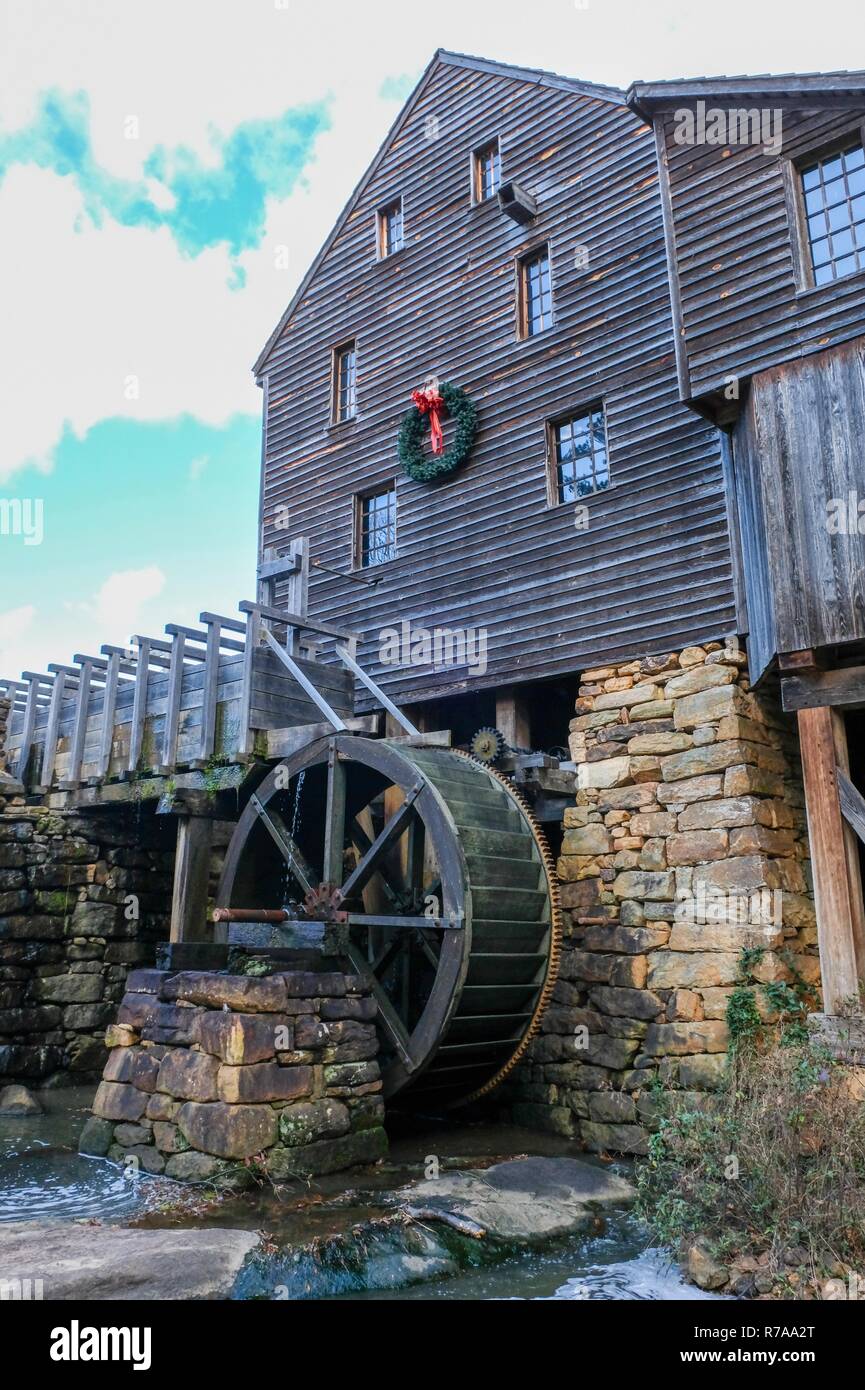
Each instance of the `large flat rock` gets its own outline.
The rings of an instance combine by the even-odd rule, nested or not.
[[[456,1171],[415,1183],[396,1194],[402,1205],[420,1207],[466,1219],[479,1225],[488,1235],[507,1240],[529,1243],[585,1229],[595,1213],[611,1208],[628,1206],[634,1199],[632,1184],[604,1169],[573,1158],[539,1156],[513,1159],[480,1171]]]
[[[0,1268],[5,1279],[42,1279],[44,1300],[215,1300],[228,1298],[237,1275],[247,1255],[258,1245],[259,1238],[255,1232],[233,1229],[158,1230],[50,1222],[0,1223]]]

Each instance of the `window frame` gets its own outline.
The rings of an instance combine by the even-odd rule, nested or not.
[[[609,424],[606,400],[601,395],[578,403],[545,419],[546,461],[546,487],[548,508],[557,510],[562,508],[585,504],[591,499],[608,493],[614,488],[609,436]],[[559,462],[557,450],[557,429],[565,423],[597,413],[601,412],[604,429],[604,446],[609,482],[605,488],[594,488],[582,497],[567,500],[559,498]]]
[[[555,305],[552,245],[551,240],[547,239],[534,244],[516,256],[516,334],[518,341],[531,342],[555,328],[557,323]],[[549,274],[550,296],[550,310],[549,323],[535,333],[530,332],[528,328],[528,283],[527,270],[529,265],[544,252],[546,252]]]
[[[391,259],[405,249],[406,244],[405,233],[405,209],[404,196],[400,194],[388,199],[377,208],[376,215],[376,261],[385,261]],[[388,247],[387,242],[388,216],[395,208],[399,208],[400,228],[400,244],[391,251]]]
[[[344,340],[332,349],[330,422],[332,426],[345,425],[357,420],[359,415],[358,398],[358,339],[352,338]],[[341,384],[341,359],[350,349],[354,354],[354,407],[351,413],[342,416],[340,410]]]
[[[353,508],[352,571],[360,571],[370,569],[377,570],[398,558],[398,543],[397,488],[395,479],[391,479],[353,495]],[[394,532],[393,549],[394,553],[387,559],[371,564],[365,564],[363,543],[364,539],[364,504],[375,498],[386,495],[393,494],[393,528]]]
[[[470,202],[473,207],[485,206],[496,202],[496,196],[502,184],[502,163],[501,136],[497,134],[473,146],[470,156]],[[481,195],[482,156],[494,146],[498,162],[498,183],[496,188],[487,198]]]
[[[830,140],[814,144],[785,160],[783,169],[785,202],[787,209],[796,293],[831,292],[835,286],[854,281],[859,277],[865,277],[865,265],[842,276],[834,277],[822,284],[817,283],[814,272],[812,248],[803,181],[803,172],[806,167],[830,159],[858,141],[865,151],[865,123],[857,123]]]

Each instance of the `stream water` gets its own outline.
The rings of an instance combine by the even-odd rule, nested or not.
[[[496,1125],[414,1126],[394,1135],[390,1160],[372,1169],[318,1179],[313,1185],[275,1191],[267,1187],[208,1202],[197,1192],[167,1179],[142,1176],[129,1180],[113,1163],[79,1156],[76,1149],[91,1093],[69,1089],[40,1093],[47,1113],[31,1118],[0,1118],[0,1221],[47,1220],[177,1227],[208,1225],[251,1229],[265,1233],[264,1249],[241,1273],[234,1293],[236,1298],[283,1299],[347,1298],[352,1299],[692,1299],[712,1297],[684,1283],[664,1251],[649,1248],[646,1230],[627,1212],[613,1214],[594,1236],[574,1236],[533,1248],[492,1248],[440,1226],[408,1225],[394,1220],[386,1195],[422,1172],[426,1156],[434,1152],[444,1167],[488,1166],[491,1161],[526,1153],[574,1154],[566,1140]]]

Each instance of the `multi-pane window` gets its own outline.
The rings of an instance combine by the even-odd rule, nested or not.
[[[396,493],[392,486],[381,492],[357,497],[356,563],[360,567],[369,567],[394,559],[396,555]]]
[[[844,149],[802,168],[801,176],[814,282],[821,285],[865,268],[865,152],[861,142],[856,141]]]
[[[597,405],[580,414],[556,421],[551,426],[551,460],[555,470],[553,482],[555,497],[559,503],[573,502],[609,486],[609,470],[604,413],[602,406]]]
[[[533,336],[547,329],[552,324],[552,294],[549,249],[545,247],[520,261],[520,330],[523,337]]]
[[[474,201],[481,202],[493,198],[497,192],[501,181],[501,163],[499,145],[497,139],[478,149],[474,154]]]
[[[378,213],[379,237],[379,256],[383,258],[393,254],[403,248],[403,213],[402,200],[400,199],[388,205]]]
[[[337,423],[354,418],[357,412],[357,372],[356,343],[350,342],[337,349],[334,356],[334,418]]]

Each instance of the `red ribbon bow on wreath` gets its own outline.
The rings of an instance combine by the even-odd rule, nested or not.
[[[440,454],[443,450],[443,434],[441,426],[440,416],[445,407],[445,403],[436,386],[429,385],[420,390],[413,390],[411,397],[413,404],[422,415],[430,414],[430,428],[431,446],[433,454]]]

